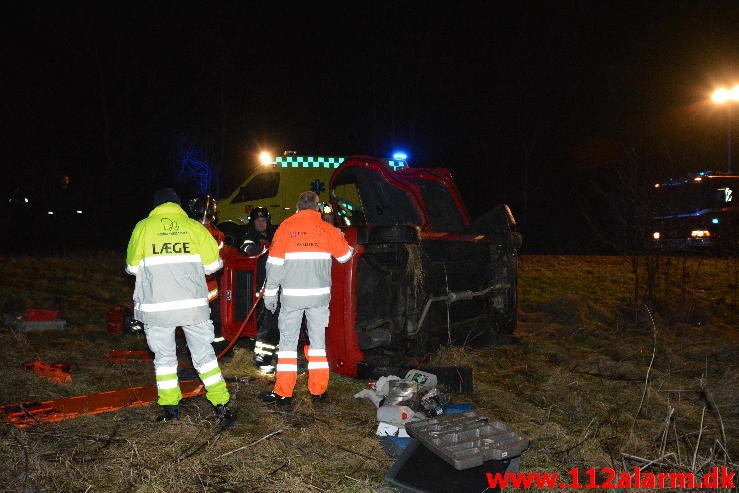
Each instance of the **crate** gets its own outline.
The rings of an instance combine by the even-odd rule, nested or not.
[[[66,320],[60,319],[45,321],[24,320],[21,314],[12,313],[10,314],[4,314],[4,324],[18,332],[40,331],[49,330],[57,330],[64,329],[66,324]]]
[[[529,447],[529,440],[508,425],[477,414],[474,410],[462,413],[445,415],[421,421],[406,423],[406,429],[409,435],[418,440],[425,446],[458,470],[473,468],[491,460],[507,460],[518,456]]]

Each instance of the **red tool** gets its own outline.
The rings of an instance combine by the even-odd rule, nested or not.
[[[125,322],[126,316],[130,314],[130,310],[124,306],[120,305],[115,305],[106,313],[106,328],[108,333],[117,334],[123,334],[125,330]]]
[[[108,354],[107,358],[112,361],[122,363],[133,361],[149,362],[153,362],[153,353],[148,350],[111,350]]]
[[[22,402],[0,406],[0,420],[11,424],[19,428],[23,428],[41,423],[61,421],[89,414],[97,414],[114,411],[127,407],[138,407],[150,404],[157,401],[157,390],[156,385],[149,385],[87,395],[48,401],[36,402]],[[200,380],[187,380],[179,382],[183,398],[192,397],[203,394],[205,390]]]
[[[33,309],[27,309],[25,313],[20,317],[21,320],[26,321],[52,321],[57,320],[59,311],[57,310]]]
[[[22,364],[24,368],[35,373],[40,377],[50,380],[55,383],[59,384],[72,382],[72,377],[68,372],[70,367],[69,363],[60,363],[50,364],[39,360],[29,361]]]

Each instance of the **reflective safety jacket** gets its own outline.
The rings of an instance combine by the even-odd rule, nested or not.
[[[156,207],[147,218],[138,222],[133,231],[127,249],[127,272],[136,276],[134,295],[134,318],[150,325],[169,327],[196,324],[209,319],[210,315],[205,275],[215,272],[222,267],[218,246],[213,237],[203,225],[188,216],[179,205],[169,202]]]
[[[332,256],[341,263],[345,263],[351,258],[353,251],[344,238],[339,229],[322,220],[321,214],[314,210],[301,210],[281,223],[274,235],[266,265],[267,280],[264,296],[275,296],[280,285],[282,289],[280,297],[282,305],[288,307],[315,307],[328,305],[330,300]]]

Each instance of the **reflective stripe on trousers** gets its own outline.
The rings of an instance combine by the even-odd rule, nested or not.
[[[198,324],[182,326],[190,352],[193,364],[206,388],[206,397],[213,405],[226,404],[229,400],[229,393],[225,382],[222,376],[211,342],[215,336],[211,320],[207,320]],[[177,405],[182,397],[177,378],[178,359],[176,354],[175,327],[164,327],[145,325],[145,331],[147,343],[154,354],[154,364],[157,384],[158,398],[158,405]]]
[[[281,306],[278,321],[280,336],[278,356],[275,377],[275,393],[284,397],[292,397],[297,375],[297,350],[303,313],[305,313],[310,344],[312,350],[324,350],[323,356],[316,356],[315,364],[322,366],[325,359],[325,330],[328,325],[329,317],[329,310],[327,305],[322,307],[293,309],[285,306]],[[313,372],[309,370],[309,391],[315,395],[322,394],[327,387],[329,377],[327,361],[325,371],[316,366],[313,378],[315,390],[324,389],[316,394],[310,384]],[[323,358],[322,362],[317,358]]]
[[[275,393],[284,397],[292,397],[294,388],[297,378],[297,351],[281,351],[276,352],[278,359],[275,374]]]
[[[308,344],[304,348],[304,353],[308,362],[308,386],[309,392],[313,395],[320,395],[326,392],[329,379],[329,366],[325,349],[317,349],[311,348]]]
[[[255,342],[254,353],[256,355],[269,356],[269,357],[273,356],[276,346],[266,343],[265,343],[258,340]]]

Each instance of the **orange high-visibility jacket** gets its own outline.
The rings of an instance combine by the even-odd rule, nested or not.
[[[353,251],[337,228],[324,221],[317,210],[302,210],[282,222],[275,233],[271,246],[267,263],[267,278],[264,296],[275,296],[281,286],[282,290],[280,300],[283,305],[289,307],[315,307],[328,305],[330,298],[332,256],[342,264],[351,258]]]

